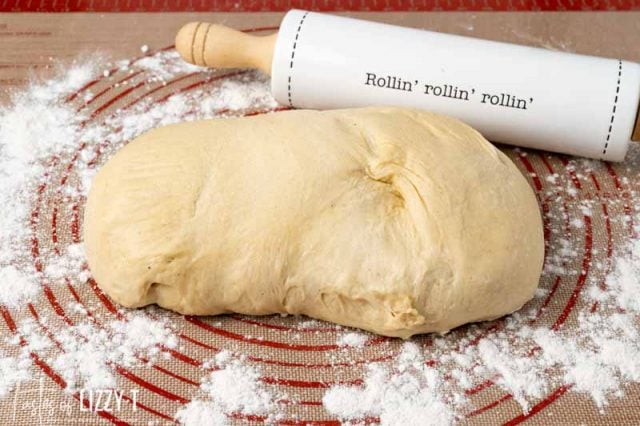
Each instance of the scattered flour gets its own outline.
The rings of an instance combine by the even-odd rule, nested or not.
[[[28,300],[38,292],[39,288],[34,273],[30,270],[25,271],[19,269],[13,265],[0,266],[0,304],[14,308],[23,300]]]
[[[377,364],[368,365],[363,387],[338,385],[326,392],[323,398],[323,406],[331,413],[344,420],[356,420],[373,416],[378,417],[383,425],[401,424],[410,425],[439,425],[452,423],[455,417],[452,401],[447,401],[443,393],[442,378],[437,370],[425,365],[422,350],[414,343],[408,342],[403,345],[402,351],[396,361],[393,371]]]
[[[366,334],[358,332],[347,332],[349,333],[342,334],[338,336],[337,343],[339,346],[354,347],[360,347],[360,348],[365,346],[369,338]]]
[[[613,273],[608,278],[606,283],[609,288],[607,292],[620,308],[636,311],[640,311],[640,239],[631,243],[627,256],[622,256],[617,259]]]
[[[181,424],[190,425],[226,425],[232,417],[254,416],[265,417],[271,421],[276,420],[276,398],[271,394],[260,380],[260,375],[258,370],[241,359],[233,357],[229,351],[221,351],[208,365],[216,369],[204,377],[200,387],[205,394],[205,399],[195,399],[186,405],[176,414],[176,418]]]
[[[555,333],[546,329],[536,329],[533,337],[542,350],[542,358],[559,367],[564,375],[564,383],[573,386],[573,391],[586,393],[590,395],[598,407],[606,405],[608,396],[623,396],[625,383],[640,381],[640,338],[637,319],[640,311],[640,239],[630,241],[629,246],[620,251],[616,257],[613,270],[606,279],[606,290],[593,283],[586,294],[605,309],[594,312],[582,311],[578,318],[578,331]]]
[[[102,328],[91,322],[85,322],[58,330],[54,337],[63,350],[52,358],[52,365],[67,384],[67,391],[72,392],[82,389],[110,389],[116,386],[116,374],[113,369],[114,365],[126,367],[140,366],[157,358],[161,351],[159,345],[171,348],[177,347],[177,340],[169,325],[161,320],[153,320],[140,314],[130,313],[127,318],[108,322]],[[44,356],[53,345],[42,329],[34,320],[22,320],[18,332],[29,344],[29,350]],[[46,319],[39,319],[46,325]]]
[[[222,412],[221,408],[213,402],[194,399],[178,411],[175,417],[179,423],[188,426],[221,426],[229,424],[229,420],[226,415]]]
[[[480,341],[477,348],[482,367],[488,370],[490,375],[497,373],[496,383],[510,392],[526,413],[529,409],[528,399],[541,397],[546,389],[545,372],[534,367],[530,357],[514,356],[514,349],[511,343],[505,339],[494,339],[486,338]],[[479,368],[476,372],[482,372],[483,368]]]
[[[324,323],[320,321],[316,320],[306,320],[299,322],[297,325],[298,328],[302,330],[307,329],[312,329],[322,327]]]
[[[89,81],[95,75],[96,61],[90,61],[71,66],[61,78],[34,84],[26,91],[14,93],[10,105],[0,106],[0,203],[3,207],[0,217],[0,297],[0,303],[14,307],[33,296],[38,285],[38,277],[34,267],[27,264],[16,269],[29,246],[27,241],[30,230],[28,221],[33,193],[30,189],[35,179],[41,176],[45,170],[44,160],[52,154],[63,155],[74,149],[77,143],[79,124],[83,117],[68,107],[63,106],[60,100]]]
[[[50,280],[60,280],[65,278],[72,271],[77,274],[76,280],[82,284],[90,278],[90,274],[87,268],[85,267],[86,259],[84,251],[84,245],[81,243],[67,245],[64,255],[58,255],[52,254],[45,268],[44,273]]]
[[[21,382],[27,380],[31,377],[30,373],[31,363],[29,359],[25,357],[18,358],[10,357],[2,357],[0,353],[0,398],[1,398],[8,394],[17,385]]]
[[[136,67],[141,68],[149,72],[152,76],[152,81],[165,81],[170,79],[181,73],[189,73],[203,70],[203,68],[190,64],[180,59],[179,54],[175,51],[171,51],[163,54],[149,55],[144,57],[136,62]],[[123,61],[118,63],[120,68],[127,69],[129,66],[129,61]],[[148,46],[146,50],[142,45],[141,52],[145,54],[148,52]]]

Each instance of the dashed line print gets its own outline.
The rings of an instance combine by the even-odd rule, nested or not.
[[[298,44],[298,40],[302,26],[309,12],[305,12],[300,21],[296,32],[291,54],[290,63],[290,72],[288,78],[288,100],[289,106],[293,107],[292,102],[292,92],[291,87],[292,77],[292,73],[294,62],[296,49]]]
[[[622,62],[620,59],[618,62],[618,70],[616,90],[616,94],[614,99],[614,103],[612,109],[612,113],[604,147],[602,154],[606,155],[610,140],[616,113],[617,109],[617,104],[619,97],[622,69]]]

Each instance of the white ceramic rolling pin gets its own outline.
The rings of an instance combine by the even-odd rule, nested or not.
[[[187,62],[210,67],[255,67],[271,75],[271,91],[279,103],[301,108],[327,109],[374,105],[391,105],[421,108],[454,116],[470,124],[492,141],[612,161],[623,161],[631,140],[640,140],[640,121],[638,114],[640,95],[640,65],[633,62],[567,53],[401,27],[293,9],[285,15],[277,34],[260,37],[250,35],[222,26],[205,23],[191,23],[184,26],[176,36],[176,48]]]

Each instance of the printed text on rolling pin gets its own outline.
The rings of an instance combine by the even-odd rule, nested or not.
[[[400,77],[389,75],[380,76],[375,73],[367,72],[365,78],[365,85],[377,88],[409,92],[415,92],[422,93],[423,95],[462,101],[476,101],[491,106],[519,109],[526,110],[533,101],[533,98],[522,98],[510,93],[491,93],[473,88],[461,88],[455,85],[446,83],[442,84],[422,83],[417,80],[408,80]]]

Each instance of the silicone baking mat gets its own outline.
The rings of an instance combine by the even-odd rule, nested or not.
[[[178,326],[179,346],[162,349],[167,355],[150,367],[117,368],[118,387],[130,396],[133,389],[138,390],[138,409],[96,414],[80,412],[75,396],[64,391],[65,381],[45,357],[31,356],[45,383],[32,383],[22,392],[42,393],[52,405],[72,407],[65,413],[55,410],[46,413],[15,409],[12,398],[0,400],[0,415],[13,424],[69,424],[69,417],[82,424],[125,423],[136,424],[171,423],[177,410],[197,393],[202,363],[224,348],[243,354],[260,368],[262,382],[284,392],[299,403],[286,406],[281,424],[338,424],[337,420],[324,410],[321,400],[326,389],[335,383],[360,384],[366,363],[390,363],[402,344],[401,340],[371,337],[364,348],[342,348],[336,344],[337,329],[327,322],[303,330],[298,325],[306,319],[231,315],[219,317],[171,317]],[[21,86],[31,69],[46,75],[56,60],[69,61],[87,49],[104,51],[115,59],[130,58],[134,76],[128,72],[98,75],[65,101],[87,113],[90,121],[107,120],[116,110],[129,108],[140,102],[162,103],[179,93],[203,89],[213,91],[231,77],[225,72],[192,72],[180,74],[164,84],[149,83],[144,69],[135,68],[141,44],[152,46],[147,56],[172,49],[171,38],[180,24],[192,20],[221,21],[238,28],[260,32],[276,29],[282,13],[147,14],[1,15],[0,24],[8,49],[2,49],[0,79],[6,89]],[[568,239],[579,254],[569,260],[564,272],[546,274],[540,285],[549,295],[535,299],[526,307],[537,309],[536,325],[557,329],[575,329],[578,309],[597,309],[582,294],[588,280],[602,281],[611,268],[613,252],[634,234],[633,219],[638,203],[630,194],[640,189],[640,156],[635,148],[629,160],[620,164],[578,161],[566,156],[502,147],[527,178],[536,194],[545,217],[545,237],[549,247],[556,247],[559,239]],[[360,14],[369,19],[575,51],[639,60],[640,15],[634,13],[560,14],[513,13],[480,14],[462,13],[396,13]],[[472,404],[462,420],[471,424],[517,423],[544,424],[640,423],[640,385],[628,385],[624,398],[613,398],[603,415],[588,397],[569,392],[569,386],[555,386],[535,401],[526,415],[510,394],[490,380],[482,380],[465,391]],[[78,142],[75,150],[62,158],[52,158],[44,172],[47,176],[32,198],[29,240],[32,261],[37,270],[46,270],[40,252],[60,249],[80,241],[84,198],[64,196],[66,186],[77,184],[77,170],[91,162],[99,166],[114,148],[108,141]],[[80,305],[99,321],[122,317],[121,311],[102,293],[91,279],[83,280],[72,274],[57,282],[43,285],[40,296],[16,310],[1,307],[0,336],[14,336],[17,324],[22,318],[49,319],[38,324],[54,339],[57,331],[77,322],[80,314],[67,308],[72,302]],[[466,344],[475,345],[481,337],[500,332],[503,320],[473,325],[476,338]],[[66,9],[99,10],[110,2],[65,2]],[[602,3],[522,2],[528,9],[552,4],[572,9],[576,4],[589,4],[598,9]],[[429,353],[431,342],[430,335],[412,339]],[[257,11],[271,3],[244,3],[238,7]],[[237,417],[236,422],[263,423],[261,416]],[[30,2],[28,7],[18,1],[14,8],[36,10],[45,3]],[[611,2],[610,8],[629,8],[632,2]],[[90,102],[84,101],[87,90],[100,95]],[[586,199],[593,210],[587,215],[581,207]],[[578,219],[584,226],[570,228],[568,221]],[[461,336],[469,332],[468,326],[452,333]],[[479,2],[465,2],[470,9],[479,8]],[[409,7],[403,2],[390,2],[400,9]],[[0,343],[0,347],[10,354],[13,347]],[[590,267],[597,262],[608,266],[601,269]],[[378,418],[366,418],[361,422],[376,423]],[[268,111],[241,111],[244,115]],[[130,78],[128,85],[113,84]],[[276,11],[287,6],[275,2]],[[229,2],[222,10],[233,10]]]

